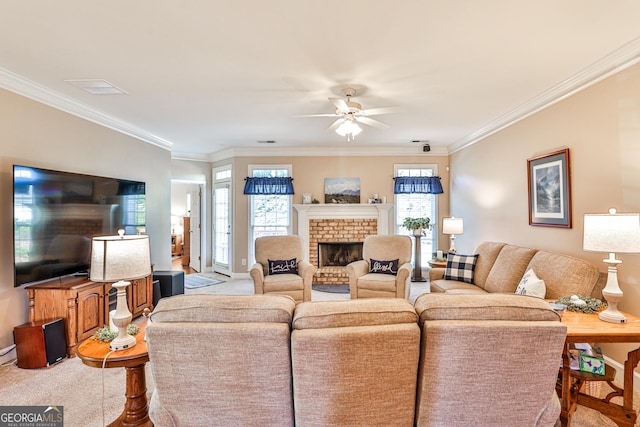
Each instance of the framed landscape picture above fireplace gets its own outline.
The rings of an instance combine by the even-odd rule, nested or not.
[[[330,204],[347,204],[351,203],[360,204],[360,178],[325,178],[325,203]]]

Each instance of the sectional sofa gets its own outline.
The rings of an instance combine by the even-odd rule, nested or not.
[[[555,387],[566,330],[559,317],[543,299],[513,294],[453,295],[441,294],[422,294],[413,304],[402,298],[373,298],[344,301],[303,302],[296,305],[291,297],[280,295],[181,295],[162,299],[152,314],[146,329],[151,369],[156,385],[150,404],[150,417],[156,427],[171,426],[346,426],[552,426],[557,421],[560,409]]]

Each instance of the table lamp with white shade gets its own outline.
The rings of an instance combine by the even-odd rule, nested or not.
[[[627,319],[616,307],[624,295],[619,287],[617,277],[617,265],[623,261],[615,259],[615,253],[640,253],[640,213],[616,213],[616,209],[610,209],[608,214],[584,214],[584,223],[583,248],[586,251],[603,252],[609,252],[609,257],[603,260],[608,266],[608,273],[606,285],[602,293],[608,304],[608,309],[599,313],[599,318],[604,321],[614,323],[626,323]]]
[[[443,218],[442,230],[443,234],[450,234],[450,245],[449,252],[456,253],[455,242],[455,235],[459,234],[463,234],[464,227],[463,226],[463,219],[461,218],[449,217],[451,218]]]
[[[92,246],[90,280],[98,282],[114,282],[113,287],[117,289],[117,298],[115,314],[111,320],[118,329],[118,335],[110,344],[110,350],[121,350],[133,347],[136,343],[136,339],[127,333],[127,327],[132,319],[132,315],[128,307],[126,289],[130,284],[127,280],[139,279],[151,275],[151,265],[148,235],[138,235],[124,236],[124,230],[118,230],[119,236],[101,236],[92,238]]]

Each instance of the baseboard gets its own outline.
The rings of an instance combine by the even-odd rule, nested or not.
[[[605,362],[616,369],[615,382],[622,386],[624,385],[624,365],[604,355]],[[634,392],[640,392],[640,374],[634,371]]]

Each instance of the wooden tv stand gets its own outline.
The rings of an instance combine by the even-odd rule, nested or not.
[[[91,281],[86,277],[65,277],[25,287],[29,301],[29,322],[35,322],[60,317],[64,319],[68,357],[72,357],[76,355],[78,343],[93,335],[101,327],[109,324],[109,310],[115,310],[116,302],[116,292],[111,283],[95,282]],[[145,308],[152,309],[153,296],[152,275],[139,279],[131,280],[131,286],[127,288],[128,306],[134,318],[142,314]]]

